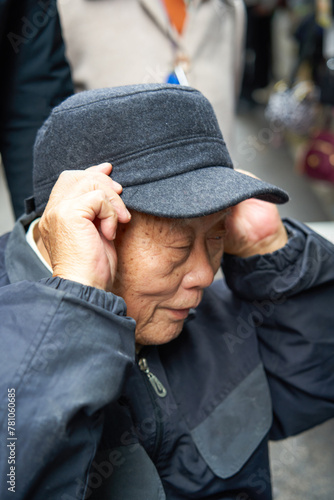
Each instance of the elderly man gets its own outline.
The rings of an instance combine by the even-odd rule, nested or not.
[[[27,200],[27,214],[1,242],[1,406],[6,409],[2,430],[1,472],[3,479],[1,497],[39,499],[202,499],[267,500],[272,499],[267,442],[297,433],[334,415],[333,320],[334,247],[301,224],[287,219],[283,225],[273,203],[287,201],[286,193],[255,178],[234,171],[211,106],[197,90],[167,85],[143,85],[84,92],[72,97],[55,109],[38,134],[35,146],[34,200]],[[226,278],[212,282],[221,263]]]

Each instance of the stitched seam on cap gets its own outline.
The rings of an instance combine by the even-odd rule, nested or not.
[[[195,171],[197,171],[203,169],[207,170],[209,167],[209,169],[213,168],[218,169],[224,168],[229,168],[230,170],[234,170],[232,164],[230,165],[232,166],[211,165],[201,166],[196,167],[191,170],[189,170],[182,172],[176,173],[171,173],[165,176],[164,178],[147,180],[143,180],[139,182],[131,184],[127,184],[124,188],[125,189],[132,187],[144,185],[154,184],[155,183],[162,182],[169,179],[180,176],[193,173]]]
[[[90,106],[96,103],[116,99],[121,99],[126,98],[133,95],[145,93],[161,92],[162,91],[166,92],[167,91],[180,91],[181,89],[173,87],[166,89],[164,86],[163,88],[149,89],[138,90],[136,91],[121,95],[115,94],[115,95],[97,99],[89,102],[76,105],[69,108],[60,109],[56,108],[54,109],[52,114],[56,114],[73,111],[82,107]],[[182,91],[186,91],[192,93],[200,93],[196,89],[190,88],[182,88]],[[61,107],[61,104],[58,106]]]
[[[119,164],[124,162],[128,160],[132,160],[136,158],[139,158],[145,155],[149,152],[156,153],[168,149],[171,144],[175,144],[178,146],[186,145],[196,143],[199,138],[205,139],[204,143],[205,142],[210,143],[218,143],[222,145],[226,143],[220,138],[209,138],[205,136],[193,136],[190,140],[186,139],[179,141],[171,141],[155,147],[150,147],[140,151],[116,157],[113,157],[111,161],[116,165],[116,161]],[[39,187],[50,186],[50,181],[54,182],[58,178],[60,173],[57,173],[57,175],[39,182],[38,185]],[[232,162],[228,156],[229,162],[232,167]],[[227,153],[224,153],[225,158]],[[181,174],[186,172],[180,172]],[[204,168],[208,167],[207,166],[203,167]]]
[[[200,139],[202,139],[204,144],[205,142],[212,143],[218,143],[225,146],[224,140],[220,138],[209,137],[201,135],[195,135],[186,139],[169,141],[158,145],[159,146],[151,146],[141,150],[124,154],[125,155],[117,156],[113,157],[113,161],[121,162],[125,159],[130,159],[142,156],[150,152],[157,152],[162,151],[169,148],[171,145],[175,145],[175,147],[196,143]]]

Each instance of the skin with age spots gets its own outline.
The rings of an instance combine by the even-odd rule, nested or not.
[[[118,257],[118,267],[112,291],[116,294],[123,297],[127,305],[128,315],[136,319],[136,342],[141,345],[166,343],[179,335],[190,308],[196,307],[201,300],[204,288],[210,285],[219,266],[223,251],[226,218],[227,210],[207,216],[193,219],[174,220],[133,212],[131,222],[127,224],[119,224],[115,241],[115,246]]]

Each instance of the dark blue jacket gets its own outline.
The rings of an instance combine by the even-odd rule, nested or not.
[[[268,500],[272,499],[268,454],[268,438],[277,439],[298,433],[334,416],[334,246],[295,221],[284,221],[290,235],[287,246],[273,254],[242,259],[224,256],[223,267],[226,280],[217,280],[205,292],[201,304],[189,318],[181,335],[168,345],[143,347],[138,360],[134,350],[134,320],[127,318],[124,300],[109,293],[65,280],[48,277],[48,272],[25,242],[24,226],[31,219],[23,219],[16,224],[13,232],[0,240],[0,321],[1,339],[0,374],[2,416],[0,472],[2,479],[9,473],[10,459],[15,459],[15,470],[11,471],[17,499],[60,500],[76,499],[145,500],[157,499]],[[16,405],[14,435],[8,435],[8,401],[14,393]],[[1,499],[13,498],[9,483],[2,482]]]

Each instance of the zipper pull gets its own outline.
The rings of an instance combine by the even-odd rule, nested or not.
[[[167,395],[167,391],[163,385],[159,380],[154,374],[150,372],[147,362],[146,358],[141,358],[139,361],[139,366],[140,370],[144,372],[147,376],[149,381],[158,397],[163,398]]]

